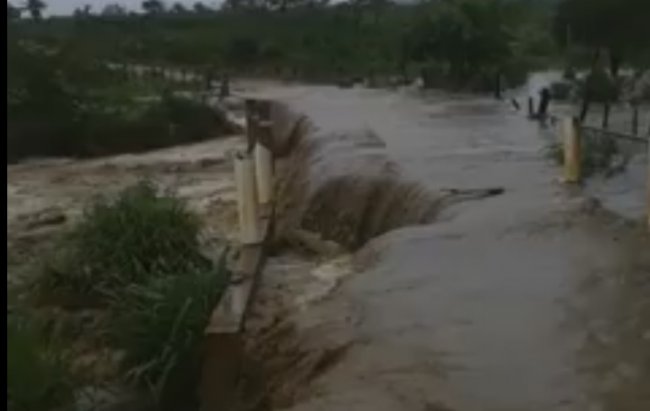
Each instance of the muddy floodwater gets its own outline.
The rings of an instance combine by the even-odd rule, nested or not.
[[[351,256],[344,272],[327,281],[318,274],[318,264],[298,264],[272,258],[264,278],[269,287],[287,287],[292,306],[287,315],[294,328],[294,349],[334,353],[300,381],[291,380],[293,398],[277,405],[297,410],[320,410],[597,411],[650,411],[650,244],[642,226],[645,191],[645,147],[641,147],[629,171],[589,192],[561,185],[559,167],[543,155],[552,134],[553,128],[543,130],[505,100],[404,90],[398,91],[295,86],[261,90],[259,95],[272,96],[309,117],[320,135],[347,135],[370,129],[381,142],[363,155],[386,156],[401,176],[433,193],[500,186],[504,194],[445,205],[431,222],[399,228],[372,239]],[[312,164],[320,181],[344,168],[354,173],[354,149],[331,147]],[[311,296],[315,289],[290,282],[305,282],[306,276],[329,291],[307,304],[294,295],[297,289]],[[586,199],[585,194],[597,194],[604,207]],[[512,95],[524,99],[529,91],[526,87]],[[626,211],[624,220],[616,212],[616,204]],[[331,159],[336,167],[322,168]]]

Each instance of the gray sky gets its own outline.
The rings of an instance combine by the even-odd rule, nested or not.
[[[98,12],[102,10],[105,5],[111,3],[118,3],[124,5],[130,10],[140,10],[140,5],[143,0],[44,0],[47,5],[46,15],[58,15],[71,14],[74,9],[87,4],[91,5],[94,12]],[[194,4],[197,0],[165,0],[165,4],[171,4],[178,1],[179,2],[188,5]],[[219,0],[204,0],[202,3],[215,7],[222,2]],[[12,3],[16,5],[23,3],[25,0],[8,0]]]

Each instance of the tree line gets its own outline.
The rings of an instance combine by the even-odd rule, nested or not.
[[[596,61],[608,60],[609,75],[616,76],[623,65],[644,70],[650,62],[648,49],[650,4],[647,0],[427,0],[414,3],[395,3],[388,0],[354,0],[333,4],[326,0],[226,0],[217,11],[198,1],[191,7],[159,0],[143,0],[138,14],[112,2],[97,13],[89,6],[80,7],[73,16],[42,19],[47,5],[41,0],[27,0],[21,8],[8,4],[8,17],[19,36],[51,48],[76,47],[82,55],[92,55],[98,59],[208,69],[242,74],[324,81],[353,77],[400,76],[405,79],[420,75],[428,86],[490,91],[498,81],[511,88],[522,82],[530,70],[555,66],[593,68]],[[30,19],[18,19],[23,13]]]

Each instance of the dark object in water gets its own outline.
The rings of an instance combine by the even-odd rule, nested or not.
[[[550,102],[551,96],[550,90],[545,87],[540,91],[540,100],[537,112],[538,119],[544,119],[547,115],[548,107]]]

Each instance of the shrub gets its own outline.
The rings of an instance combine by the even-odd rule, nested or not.
[[[216,268],[186,271],[174,276],[155,278],[143,285],[133,285],[126,288],[124,294],[113,304],[114,322],[111,332],[112,338],[116,345],[126,353],[123,364],[129,380],[136,385],[150,389],[156,401],[162,401],[168,392],[181,386],[188,386],[189,381],[198,376],[199,356],[200,343],[211,314],[224,288],[227,278],[224,252]],[[196,388],[190,382],[189,387]]]
[[[50,410],[70,404],[73,398],[72,389],[73,385],[61,352],[50,339],[45,338],[42,328],[32,319],[22,316],[10,315],[8,319],[7,330],[7,375],[8,409],[15,411],[37,411]]]
[[[58,261],[54,261],[46,272],[44,278],[45,284],[71,291],[76,294],[96,296],[114,293],[117,289],[133,283],[142,284],[151,278],[178,274],[198,268],[203,269],[209,267],[209,261],[201,255],[198,242],[199,220],[185,208],[185,204],[171,194],[159,195],[152,183],[144,181],[122,191],[114,200],[100,198],[86,210],[82,219],[62,245]]]
[[[590,72],[584,82],[580,85],[581,87],[580,94],[583,99],[586,98],[592,101],[606,103],[614,101],[617,99],[620,92],[619,87],[616,83],[604,69],[600,68],[596,68]]]
[[[29,156],[64,156],[83,157],[142,151],[202,140],[231,131],[224,116],[203,103],[165,93],[161,97],[145,103],[135,101],[139,95],[160,91],[163,85],[154,83],[149,84],[151,80],[127,81],[86,56],[77,60],[72,57],[72,51],[66,49],[50,55],[34,50],[15,41],[8,41],[7,110],[7,162],[14,162]]]
[[[582,146],[581,171],[583,177],[586,178],[599,174],[611,175],[622,170],[625,164],[615,167],[615,159],[620,155],[620,151],[616,142],[613,138],[602,137],[600,138],[582,138],[581,142]],[[563,144],[560,142],[554,142],[547,147],[546,156],[555,161],[560,165],[564,164]]]

